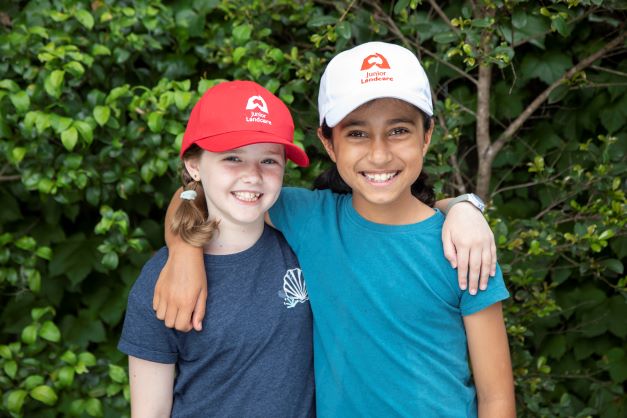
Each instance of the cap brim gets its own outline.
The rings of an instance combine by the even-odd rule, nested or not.
[[[211,152],[223,152],[249,145],[260,143],[275,143],[285,146],[286,157],[301,167],[305,167],[309,165],[309,159],[306,153],[300,148],[288,140],[268,133],[255,131],[238,131],[219,134],[194,141],[195,144],[204,149]]]
[[[344,101],[344,103],[338,104],[331,109],[324,115],[324,119],[329,127],[334,127],[350,113],[367,102],[377,99],[388,98],[398,99],[409,103],[417,107],[429,116],[433,116],[433,108],[431,103],[427,103],[422,96],[410,96],[405,92],[395,92],[382,90],[384,91],[373,92],[367,96],[357,97],[352,97],[351,99]]]

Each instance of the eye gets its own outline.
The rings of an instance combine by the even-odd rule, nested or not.
[[[234,162],[239,162],[243,161],[237,156],[231,155],[230,156],[226,156],[223,160],[223,161]]]
[[[260,162],[263,164],[271,165],[274,164],[280,164],[279,161],[273,158],[267,158],[263,160]]]
[[[390,135],[394,135],[399,136],[397,135],[402,135],[406,134],[410,132],[409,129],[408,129],[404,127],[395,127],[397,128],[393,128],[390,132]]]
[[[365,138],[367,137],[367,133],[364,131],[356,130],[352,130],[347,132],[346,136],[356,138]]]

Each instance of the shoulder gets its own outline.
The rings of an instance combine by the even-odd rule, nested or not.
[[[461,310],[463,317],[480,311],[496,303],[507,299],[510,295],[505,285],[502,272],[500,267],[497,263],[497,267],[495,276],[490,278],[489,280],[487,289],[478,291],[476,295],[470,295],[467,290],[462,294],[461,305]]]

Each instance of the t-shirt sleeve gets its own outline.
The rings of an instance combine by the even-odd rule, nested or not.
[[[276,203],[270,208],[269,213],[270,219],[275,228],[282,232],[289,244],[297,251],[300,244],[308,235],[315,216],[320,216],[318,208],[320,207],[324,193],[321,191],[313,191],[300,188],[284,187]]]
[[[164,263],[152,263],[153,259],[147,263],[131,290],[128,297],[128,303],[121,337],[117,349],[128,355],[150,361],[167,364],[177,363],[178,353],[176,331],[168,328],[156,317],[156,313],[152,308],[152,302],[154,287],[159,273]]]
[[[471,315],[484,309],[496,303],[507,299],[510,295],[505,285],[501,269],[497,263],[496,273],[495,276],[489,279],[487,290],[479,290],[474,296],[469,294],[468,290],[464,291],[461,298],[461,312],[463,316]]]

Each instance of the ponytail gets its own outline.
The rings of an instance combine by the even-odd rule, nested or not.
[[[182,199],[181,203],[174,215],[171,224],[171,230],[174,234],[179,236],[187,243],[196,247],[200,247],[206,244],[211,240],[218,228],[219,221],[213,219],[209,219],[209,215],[203,188],[200,182],[193,179],[183,163],[181,171],[182,182],[185,190],[192,190],[196,192],[196,196],[194,200],[190,200]],[[199,158],[203,151],[200,147],[193,145],[183,154],[183,160],[194,158]]]

